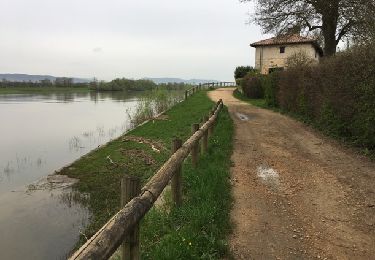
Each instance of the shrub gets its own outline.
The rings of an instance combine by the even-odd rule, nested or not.
[[[314,60],[308,56],[306,52],[304,51],[300,51],[294,53],[287,58],[286,66],[289,68],[297,68],[303,66],[309,66],[313,64],[314,62]]]
[[[235,69],[234,76],[235,80],[240,79],[244,77],[250,72],[256,71],[253,67],[249,66],[239,66]]]
[[[250,72],[243,78],[241,82],[241,86],[243,93],[246,97],[254,99],[263,98],[264,94],[264,92],[262,86],[262,77],[261,75]]]
[[[248,98],[265,98],[266,105],[270,107],[277,107],[315,125],[323,131],[338,138],[347,140],[363,148],[371,154],[375,154],[375,66],[375,42],[366,46],[362,45],[340,53],[333,57],[325,58],[318,64],[309,59],[305,53],[297,53],[288,58],[288,70],[280,72],[274,72],[266,76],[260,74],[254,70],[247,73],[245,77],[236,80],[240,83],[243,94]]]
[[[323,59],[319,65],[313,66],[302,58],[296,63],[288,68],[288,70],[280,73],[277,82],[278,88],[269,88],[269,83],[265,83],[266,99],[270,89],[276,91],[277,101],[280,107],[284,110],[300,115],[304,118],[310,120],[320,128],[331,135],[345,139],[368,150],[375,150],[375,66],[375,44],[365,46],[359,46],[338,54],[334,57]]]
[[[267,106],[272,107],[277,107],[278,105],[277,94],[278,96],[278,86],[279,76],[279,72],[275,71],[267,76],[264,76],[262,82],[262,87],[264,92],[264,96],[266,103]]]

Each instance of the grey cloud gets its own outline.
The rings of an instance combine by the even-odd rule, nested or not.
[[[103,51],[104,50],[100,47],[95,47],[92,51],[95,53],[99,53]]]
[[[9,10],[0,16],[0,34],[3,38],[0,42],[0,72],[7,72],[37,74],[72,75],[109,80],[115,77],[129,77],[134,78],[155,77],[204,78],[223,80],[232,80],[234,67],[238,65],[253,65],[255,51],[249,47],[250,42],[256,41],[262,38],[260,27],[246,25],[247,13],[253,11],[253,7],[235,0],[146,0],[142,1],[134,0],[63,0],[1,0],[0,5],[1,10]],[[70,64],[77,60],[81,62],[75,66]],[[92,46],[88,52],[86,46]]]

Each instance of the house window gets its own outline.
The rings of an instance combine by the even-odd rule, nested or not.
[[[269,74],[270,74],[274,72],[283,71],[284,71],[284,68],[282,67],[276,67],[274,68],[269,68],[269,72],[268,70]]]
[[[281,47],[280,48],[280,53],[285,53],[285,46]]]

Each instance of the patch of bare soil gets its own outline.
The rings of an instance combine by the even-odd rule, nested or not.
[[[159,152],[162,150],[167,150],[163,144],[159,142],[147,139],[142,137],[134,136],[128,135],[130,136],[125,136],[123,139],[124,142],[128,142],[130,141],[139,143],[149,145],[153,151],[158,152]]]
[[[124,149],[120,151],[123,155],[129,158],[136,159],[142,161],[144,161],[145,165],[153,165],[156,163],[155,159],[142,149]]]
[[[234,150],[232,157],[234,166],[231,171],[231,179],[234,202],[231,217],[234,227],[233,234],[229,237],[231,250],[235,259],[375,259],[375,164],[368,159],[357,154],[295,120],[283,115],[255,107],[235,99],[232,95],[233,89],[219,89],[208,94],[215,101],[221,98],[229,110],[235,125]]]
[[[161,114],[153,119],[158,120],[166,121],[169,120],[169,116],[165,114]]]

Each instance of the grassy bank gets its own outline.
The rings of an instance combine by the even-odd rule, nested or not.
[[[173,208],[166,210],[153,208],[146,216],[141,225],[142,259],[218,259],[226,253],[227,247],[225,241],[225,237],[229,230],[230,192],[229,178],[230,158],[232,150],[232,140],[233,126],[227,110],[223,109],[213,136],[210,141],[209,153],[201,157],[198,169],[192,169],[189,158],[183,166],[184,205],[180,208]],[[166,113],[162,120],[147,123],[84,157],[65,169],[61,173],[81,180],[74,188],[89,197],[87,202],[92,214],[91,223],[84,232],[86,237],[90,237],[112,216],[119,210],[120,200],[120,180],[124,174],[139,176],[144,184],[169,157],[171,142],[174,137],[179,137],[185,140],[190,136],[191,125],[199,121],[212,107],[213,103],[208,99],[206,92],[201,91],[184,102],[178,104]],[[80,245],[86,240],[82,235]],[[151,146],[158,148],[160,152],[155,151]],[[166,201],[168,205],[168,193]]]
[[[6,88],[0,88],[0,94],[30,94],[37,93],[35,94],[52,93],[67,93],[72,92],[77,93],[77,92],[81,93],[85,93],[91,91],[86,87],[77,87],[73,88],[61,87],[12,87]]]

